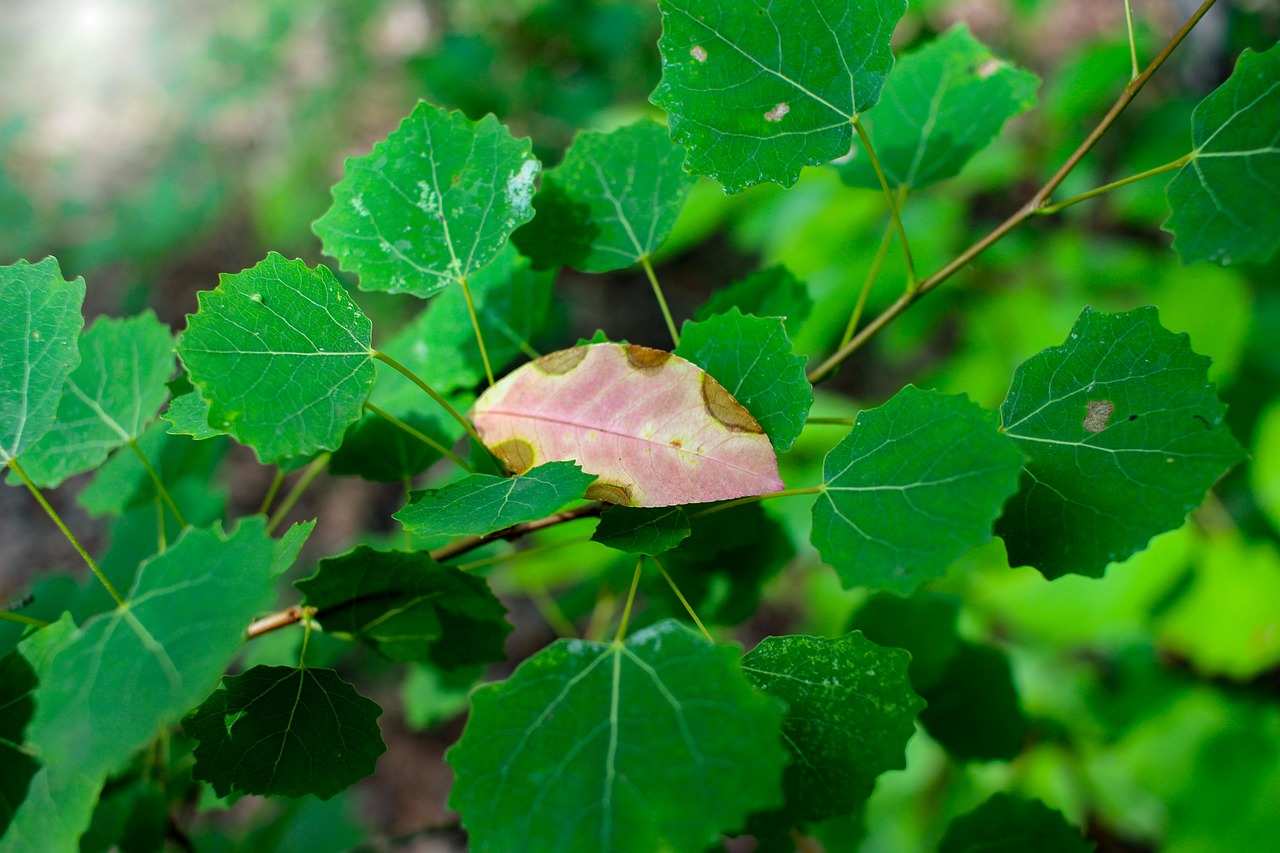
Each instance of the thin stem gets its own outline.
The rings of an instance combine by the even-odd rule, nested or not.
[[[185,528],[189,525],[183,516],[166,487],[140,447],[136,439],[130,439],[127,443],[140,461],[153,483],[160,498],[172,513],[180,525]]]
[[[841,348],[851,340],[863,312],[872,287],[879,275],[893,232],[893,226],[890,222],[886,227],[872,264],[869,269],[858,299],[840,342]]]
[[[315,607],[303,607],[301,610],[301,621],[303,622],[304,634],[299,653],[299,669],[306,669],[305,655],[313,627],[313,618],[316,611]]]
[[[559,512],[538,520],[517,524],[505,529],[480,536],[469,537],[449,544],[431,552],[430,556],[437,562],[442,562],[469,552],[499,539],[512,540],[536,531],[578,519],[598,516],[603,508],[602,504],[597,502]]]
[[[275,472],[272,482],[258,509],[257,514],[262,515],[266,515],[280,488],[285,476],[283,470],[277,466]]]
[[[675,323],[652,265],[647,254],[639,259],[659,304],[674,345],[679,346],[679,334]]]
[[[905,229],[901,220],[898,201],[889,185],[869,136],[859,119],[855,119],[853,126],[868,156],[869,161],[879,180],[887,203],[893,227],[897,232],[902,245],[908,278],[908,291],[914,291],[917,280],[912,256]]]
[[[295,623],[303,619],[303,606],[296,605],[254,621],[247,629],[247,638],[252,639]]]
[[[620,644],[625,636],[629,621],[641,574],[643,563],[643,557],[638,559],[623,613],[614,640],[614,644]]]
[[[805,422],[805,426],[814,425],[825,425],[854,426],[856,418],[828,417],[808,417]]]
[[[1205,0],[1202,4],[1140,75],[1127,85],[1113,106],[1094,129],[1046,183],[1030,200],[1001,223],[912,290],[908,290],[851,340],[808,374],[809,381],[817,383],[919,298],[946,281],[975,258],[1041,209],[1053,192],[1077,166],[1128,105],[1217,0]]]
[[[307,467],[301,476],[287,494],[268,522],[267,532],[272,534],[284,520],[305,491],[328,464],[331,454],[326,451],[315,458]]]
[[[1139,65],[1137,53],[1133,14],[1131,4],[1131,0],[1124,0],[1124,4],[1129,43],[1131,58],[1131,81],[1135,79],[1139,76]]]
[[[372,357],[382,361],[399,372],[415,384],[446,410],[480,446],[484,446],[483,441],[469,421],[459,413],[438,393],[409,369],[385,353],[376,350],[372,352]]]
[[[475,469],[471,464],[451,450],[415,428],[394,416],[367,400],[363,404],[366,409],[407,433],[453,461],[469,473],[474,473]]]
[[[46,513],[72,545],[120,608],[125,606],[125,600],[102,571],[98,564],[69,529],[26,473],[16,459],[10,459],[7,464],[16,474]]]
[[[559,638],[574,638],[578,637],[575,627],[568,619],[556,601],[540,583],[521,580],[522,585],[530,600],[544,620],[556,633]]]
[[[650,558],[658,568],[663,577],[695,623],[707,640],[714,643],[714,639],[702,622],[688,601],[660,561],[654,556],[650,555]]]
[[[1194,159],[1194,153],[1189,153],[1176,160],[1155,168],[1104,185],[1057,203],[1044,206],[1035,211],[1035,215],[1050,215],[1081,202],[1106,193],[1118,188],[1178,169]]]
[[[46,627],[51,623],[21,614],[4,610],[0,610],[0,621],[8,621],[34,627],[41,628]]]
[[[602,584],[598,591],[596,602],[583,633],[583,638],[589,641],[597,642],[602,640],[607,626],[617,609],[617,598]]]
[[[154,503],[157,517],[157,542],[158,548],[157,553],[164,553],[167,549],[167,534],[165,522],[165,507],[157,492]]]
[[[458,280],[461,286],[475,334],[489,386],[493,386],[495,382],[494,376],[481,330],[471,291],[466,277],[462,276]]]
[[[475,561],[456,565],[455,567],[461,571],[467,572],[505,562],[516,558],[586,543],[590,541],[590,537],[582,536],[550,543],[546,543],[527,548],[516,550]]]
[[[824,491],[824,485],[810,487],[784,490],[736,499],[693,513],[689,517],[693,519],[725,510],[737,506],[775,498],[814,494]]]

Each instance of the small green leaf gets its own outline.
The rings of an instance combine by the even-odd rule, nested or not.
[[[316,526],[317,520],[313,519],[308,521],[293,524],[275,544],[271,572],[273,577],[278,577],[282,575],[292,567],[301,549]]]
[[[218,289],[198,293],[199,312],[188,316],[188,327],[178,351],[200,395],[211,402],[208,423],[252,447],[264,464],[338,447],[348,426],[359,418],[376,373],[371,360],[371,323],[326,267],[308,268],[301,260],[290,261],[273,252],[252,268],[237,274],[222,274]]]
[[[50,257],[33,265],[23,261],[0,268],[0,465],[7,464],[37,442],[52,427],[65,380],[80,362],[77,342],[83,323],[81,308],[85,292],[84,280],[64,281],[57,260]]]
[[[666,129],[646,120],[606,133],[587,132],[577,135],[560,164],[544,174],[539,192],[534,199],[536,218],[513,235],[516,245],[542,269],[566,265],[585,272],[604,272],[629,267],[652,255],[667,238],[696,179],[683,171],[684,151],[671,141]]]
[[[701,367],[724,386],[726,390],[756,418],[779,453],[788,450],[800,433],[813,400],[812,388],[805,375],[806,358],[795,355],[781,318],[744,315],[735,307],[701,322],[685,322],[680,342],[674,352]]]
[[[21,462],[25,471],[38,486],[55,487],[71,476],[98,467],[115,448],[139,438],[168,395],[165,383],[174,372],[174,341],[170,330],[149,311],[129,319],[101,318],[79,337],[80,363],[67,380],[52,428],[22,455]]]
[[[339,449],[331,455],[328,471],[335,476],[358,476],[374,482],[400,483],[426,470],[443,456],[438,450],[379,415],[368,414],[349,428]],[[437,406],[430,415],[414,412],[392,415],[448,449],[462,434],[461,425]]]
[[[915,731],[914,718],[925,704],[912,690],[906,674],[910,655],[900,650],[879,647],[856,632],[837,639],[798,636],[768,637],[742,659],[744,672],[760,689],[785,701],[789,710],[783,722],[783,736],[793,759],[784,776],[787,826],[851,813],[869,797],[877,777],[886,771],[905,767],[905,745]]]
[[[1267,262],[1280,246],[1280,206],[1274,202],[1280,188],[1280,51],[1280,44],[1260,54],[1245,49],[1229,79],[1197,105],[1192,117],[1193,158],[1175,174],[1166,191],[1172,214],[1162,227],[1175,234],[1174,247],[1185,264],[1206,260],[1225,265],[1244,262]]]
[[[996,529],[1006,544],[1011,565],[1033,565],[1051,580],[1069,572],[1100,578],[1109,562],[1120,561],[1145,547],[1152,536],[1179,526],[1218,478],[1242,458],[1242,450],[1222,420],[1225,410],[1206,378],[1209,360],[1192,352],[1187,335],[1175,335],[1159,325],[1156,309],[1147,307],[1120,314],[1103,314],[1084,309],[1065,343],[1034,355],[1018,368],[1001,411],[1003,432],[1015,441],[1029,458],[1018,494],[1010,501]]]
[[[691,529],[688,517],[681,507],[630,507],[614,505],[604,510],[591,540],[617,550],[634,554],[657,555],[664,553],[675,547],[690,535]]]
[[[220,687],[182,721],[186,734],[196,739],[194,778],[210,782],[220,798],[235,792],[268,796],[300,797],[310,794],[326,800],[373,773],[377,759],[386,749],[377,722],[382,709],[329,669],[258,666],[242,674],[223,678]]]
[[[554,462],[536,467],[517,477],[501,477],[483,474],[474,474],[441,488],[412,492],[408,504],[394,515],[408,530],[420,535],[447,535],[451,536],[484,535],[518,523],[542,518],[583,497],[596,478],[583,472],[573,462]]]
[[[864,121],[890,187],[907,186],[915,190],[957,174],[973,155],[989,144],[1009,119],[1036,106],[1037,76],[1001,61],[971,35],[966,25],[959,24],[923,47],[901,57],[885,83],[878,109]],[[859,148],[852,159],[840,168],[842,178],[850,185],[880,190],[881,184],[865,153]]]
[[[333,188],[334,204],[312,227],[323,242],[325,253],[337,259],[343,270],[359,274],[362,290],[410,293],[424,299],[477,272],[496,257],[514,230],[533,216],[531,200],[540,163],[533,157],[529,140],[516,140],[492,114],[475,123],[460,112],[449,112],[421,101],[395,132],[374,146],[369,156],[347,159],[345,179]]]
[[[907,593],[924,581],[942,574],[950,563],[968,548],[989,541],[993,523],[1006,499],[1015,491],[1023,460],[1017,448],[997,431],[994,415],[959,395],[945,395],[908,386],[881,407],[860,414],[851,433],[829,452],[824,463],[824,489],[813,509],[812,541],[825,561],[837,570],[845,587],[865,586]]]
[[[39,762],[23,748],[24,733],[34,711],[33,693],[37,685],[36,673],[19,651],[15,650],[0,658],[0,837],[4,834],[20,805],[26,797],[29,784],[40,768]]]
[[[743,313],[760,317],[782,316],[788,337],[795,337],[813,310],[813,301],[806,286],[782,265],[776,265],[754,272],[726,288],[715,291],[707,301],[695,311],[694,320],[703,321],[736,307]]]
[[[522,663],[507,681],[482,687],[473,693],[472,711],[461,740],[446,756],[457,777],[449,804],[460,811],[474,850],[535,853],[583,850],[647,853],[657,850],[700,850],[741,825],[750,811],[778,805],[785,754],[780,739],[782,704],[754,689],[743,675],[735,648],[713,645],[674,621],[665,621],[614,644],[561,640]]]
[[[1082,838],[1078,830],[1067,822],[1061,813],[1050,809],[1038,800],[1026,800],[998,792],[974,810],[953,820],[939,846],[939,853],[1018,853],[1023,850],[1039,853],[1090,853],[1096,849],[1095,844]]]
[[[431,662],[448,669],[504,659],[503,639],[512,629],[505,619],[506,609],[495,597],[484,580],[437,563],[425,552],[382,552],[363,545],[344,555],[321,560],[316,574],[294,584],[305,597],[305,604],[318,610],[316,617],[328,633],[364,642],[389,659],[400,662]]]
[[[664,30],[659,42],[664,74],[650,100],[668,112],[672,138],[688,150],[687,169],[715,178],[730,194],[767,180],[791,187],[803,166],[826,163],[849,152],[854,132],[851,122],[877,102],[884,79],[894,63],[889,40],[906,6],[905,0],[792,0],[770,3],[729,0],[660,0]]]
[[[187,393],[172,399],[168,408],[160,417],[169,424],[168,433],[175,435],[188,435],[197,440],[203,440],[226,434],[211,426],[208,421],[210,404],[193,390]]]

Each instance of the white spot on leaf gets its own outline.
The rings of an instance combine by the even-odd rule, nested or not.
[[[705,62],[708,57],[707,51],[701,45],[696,45],[691,48],[690,53],[693,59],[700,63]]]
[[[784,116],[790,112],[790,108],[788,104],[784,102],[780,102],[771,110],[764,115],[765,121],[776,122],[780,122]]]
[[[533,193],[533,181],[539,170],[540,165],[537,160],[530,159],[524,162],[519,170],[511,175],[506,184],[506,195],[508,203],[522,215],[527,212],[530,206]]]

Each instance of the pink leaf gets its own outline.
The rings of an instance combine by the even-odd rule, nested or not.
[[[486,445],[515,473],[549,461],[573,461],[600,479],[586,492],[589,498],[633,506],[662,506],[730,499],[782,489],[775,452],[760,425],[717,381],[692,363],[664,351],[633,345],[600,343],[553,352],[513,372],[482,395],[475,405],[475,425]]]

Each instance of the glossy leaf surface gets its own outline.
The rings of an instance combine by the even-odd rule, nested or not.
[[[624,505],[661,506],[735,498],[782,489],[775,454],[759,422],[713,378],[683,358],[636,345],[594,344],[551,353],[514,371],[482,395],[475,407],[475,424],[486,445],[514,471],[524,471],[542,462],[572,460],[600,478],[586,496]]]

